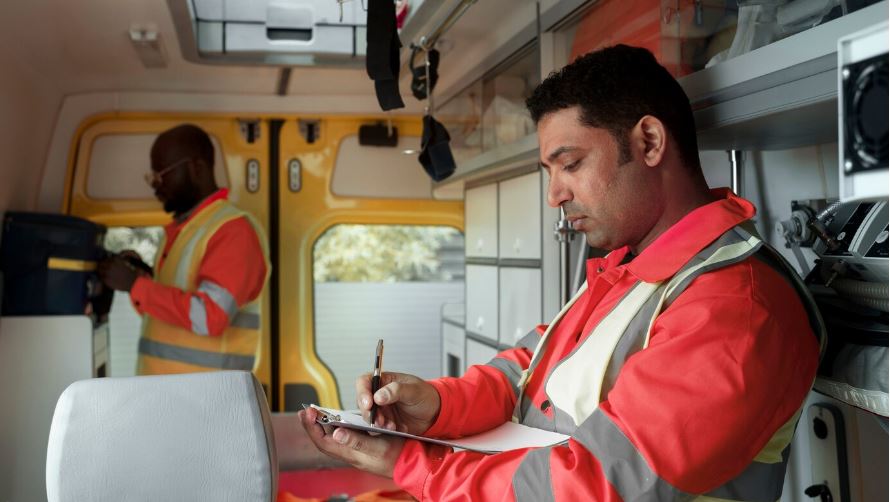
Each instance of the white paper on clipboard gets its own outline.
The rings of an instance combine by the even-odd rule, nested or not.
[[[321,412],[319,423],[334,426],[392,435],[489,454],[522,448],[554,446],[568,441],[569,436],[557,433],[534,428],[511,422],[507,422],[491,430],[475,435],[453,440],[446,440],[424,437],[381,428],[370,425],[357,412],[333,409],[304,404],[304,409],[310,406]]]

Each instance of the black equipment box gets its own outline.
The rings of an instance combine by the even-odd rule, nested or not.
[[[0,257],[3,275],[2,314],[9,316],[38,315],[74,315],[91,313],[90,302],[102,289],[96,273],[97,265],[105,255],[103,244],[106,227],[81,218],[66,215],[18,212],[8,212],[4,214],[2,242]]]

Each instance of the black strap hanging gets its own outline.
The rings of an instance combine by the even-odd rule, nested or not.
[[[423,119],[423,129],[421,145],[421,152],[418,159],[429,176],[435,181],[444,180],[454,172],[456,165],[449,145],[450,137],[445,127],[433,118],[431,114],[426,114]]]
[[[435,181],[442,181],[451,175],[457,168],[449,145],[450,137],[446,128],[433,117],[435,107],[433,96],[433,89],[436,81],[432,76],[433,66],[432,51],[427,51],[425,55],[425,81],[431,83],[429,89],[424,89],[424,93],[428,103],[427,112],[423,119],[423,129],[421,141],[421,152],[418,159],[429,176]],[[438,55],[436,51],[436,67],[438,63]]]
[[[423,50],[419,47],[414,47],[412,51],[410,64],[412,75],[411,90],[416,99],[425,101],[428,97],[427,82],[427,70],[429,74],[430,92],[434,89],[438,79],[439,52],[434,48],[426,52],[426,56],[429,62],[429,67],[424,63],[419,66],[415,65],[416,56]]]
[[[375,90],[380,107],[385,111],[405,107],[404,103],[400,95],[398,86],[399,68],[399,50],[401,46],[396,27],[395,3],[391,0],[369,0],[367,12],[367,46],[366,67],[368,75],[375,83]]]

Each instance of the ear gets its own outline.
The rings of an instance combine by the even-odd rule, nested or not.
[[[632,138],[634,143],[641,146],[642,159],[646,165],[653,167],[659,165],[662,161],[664,157],[667,144],[667,132],[662,121],[655,117],[650,115],[644,115],[635,126],[632,132]]]

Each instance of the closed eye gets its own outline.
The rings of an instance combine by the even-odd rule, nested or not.
[[[563,169],[566,171],[571,171],[578,167],[581,161],[577,160],[578,161],[575,161],[565,165]]]

